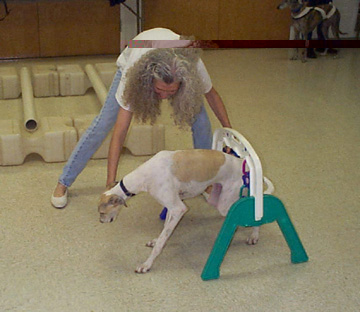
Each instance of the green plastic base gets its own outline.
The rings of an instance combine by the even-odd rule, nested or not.
[[[308,261],[308,257],[295,229],[290,219],[282,202],[274,196],[270,195],[264,195],[263,212],[263,218],[259,221],[255,221],[255,201],[254,197],[249,197],[243,198],[234,203],[230,209],[227,215],[203,270],[201,277],[204,281],[207,280],[218,279],[220,275],[220,267],[238,226],[251,227],[258,226],[276,221],[280,228],[291,251],[291,263],[300,263]]]

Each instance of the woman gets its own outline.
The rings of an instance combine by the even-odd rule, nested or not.
[[[95,152],[115,123],[114,130],[109,149],[108,162],[107,185],[111,185],[115,181],[119,157],[133,115],[141,121],[155,122],[156,118],[160,113],[159,104],[162,99],[169,99],[174,111],[173,116],[176,124],[182,127],[190,124],[192,131],[194,148],[211,148],[212,135],[210,122],[202,102],[203,94],[223,127],[231,127],[225,107],[220,97],[211,84],[211,80],[203,63],[200,58],[199,49],[183,49],[194,46],[194,42],[189,40],[180,40],[180,36],[170,30],[162,28],[157,28],[140,33],[131,44],[136,47],[127,47],[116,61],[119,67],[105,103],[100,113],[86,132],[81,138],[65,166],[51,199],[53,206],[57,208],[64,208],[67,203],[67,189],[72,184],[83,169],[90,158]],[[135,48],[140,44],[141,48]]]

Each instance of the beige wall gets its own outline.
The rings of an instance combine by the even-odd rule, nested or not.
[[[4,20],[0,22],[0,58],[21,57],[38,57],[107,54],[119,54],[120,39],[119,6],[110,7],[108,0],[48,0],[16,1],[7,1],[12,13]],[[198,39],[229,40],[254,40],[289,39],[289,14],[287,10],[280,11],[275,8],[280,0],[143,0],[145,16],[145,29],[156,27],[166,27],[185,35],[195,35]]]
[[[0,24],[0,58],[21,57],[39,57],[102,54],[115,54],[119,53],[120,38],[119,7],[110,7],[108,0],[52,0],[18,1],[8,1],[8,6],[11,12]]]
[[[219,17],[219,39],[226,40],[286,40],[289,38],[290,16],[290,12],[287,10],[277,10],[277,5],[282,1],[278,0],[230,0],[222,1],[220,0]]]
[[[145,28],[163,27],[170,28],[176,32],[185,35],[194,35],[200,39],[218,39],[219,9],[219,2],[224,0],[171,0],[171,8],[169,5],[170,0],[154,0],[152,1],[143,1],[144,5],[145,19]]]
[[[276,9],[277,5],[282,1],[278,0],[170,0],[144,0],[145,18],[145,29],[156,27],[168,27],[179,33],[189,35],[195,35],[198,39],[237,40],[285,40],[289,38],[290,13],[286,10],[281,11]],[[171,7],[168,6],[171,1]]]
[[[70,55],[115,54],[119,52],[120,38],[119,39],[120,28],[118,7],[110,7],[109,2],[105,0],[77,0],[75,1],[46,1],[40,2],[38,7],[40,43],[40,51],[41,55]]]
[[[39,46],[39,38],[37,22],[37,7],[36,3],[8,3],[8,6],[11,10],[10,14],[2,21],[0,21],[0,57],[23,56],[34,57],[38,56]]]

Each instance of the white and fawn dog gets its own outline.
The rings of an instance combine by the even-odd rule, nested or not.
[[[305,41],[307,38],[308,34],[314,31],[316,27],[322,23],[321,30],[326,40],[329,40],[329,29],[331,28],[333,34],[336,39],[340,39],[340,34],[344,35],[347,34],[340,31],[340,18],[341,18],[339,10],[331,3],[312,7],[308,7],[303,0],[284,0],[276,7],[281,10],[289,7],[291,12],[292,22],[292,26],[294,30],[294,40],[300,40],[301,35]],[[291,59],[295,61],[298,57],[298,49],[295,49]],[[302,61],[306,62],[306,56],[305,49],[302,50]],[[326,48],[324,53],[325,55],[327,50]]]
[[[145,245],[153,248],[149,258],[134,271],[138,273],[145,273],[150,270],[156,257],[160,254],[166,242],[187,210],[182,200],[200,195],[208,186],[214,185],[208,202],[215,206],[222,216],[226,216],[230,207],[239,197],[239,192],[242,185],[242,160],[228,154],[214,150],[195,150],[167,151],[162,151],[125,176],[121,182],[102,194],[98,208],[100,215],[100,222],[111,222],[115,220],[122,206],[128,198],[140,192],[147,192],[163,206],[167,207],[168,211],[163,230],[158,238],[149,242]],[[259,237],[259,227],[254,227],[252,233],[246,242],[249,244],[256,244]]]

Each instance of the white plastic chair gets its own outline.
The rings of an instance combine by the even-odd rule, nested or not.
[[[240,158],[245,160],[250,172],[250,196],[255,197],[255,221],[259,221],[263,216],[263,194],[270,194],[274,191],[274,187],[271,181],[265,177],[263,177],[263,172],[260,160],[254,149],[244,136],[235,130],[228,128],[220,128],[214,131],[212,149],[223,151],[224,146],[230,147]],[[263,187],[263,181],[268,186],[264,193]]]
[[[263,195],[272,193],[274,189],[273,185],[269,179],[263,177],[261,163],[256,153],[248,141],[239,133],[232,129],[224,128],[215,130],[213,138],[213,149],[222,150],[226,146],[231,148],[240,158],[245,160],[250,171],[249,174],[250,179],[249,184],[250,192],[250,196],[239,198],[231,207],[224,221],[201,275],[201,278],[205,281],[219,278],[220,274],[220,267],[238,226],[252,227],[270,223],[277,222],[291,251],[291,263],[300,263],[308,261],[308,256],[305,250],[289,216],[283,204],[279,199],[272,195]],[[267,189],[263,192],[263,181],[267,185]]]

